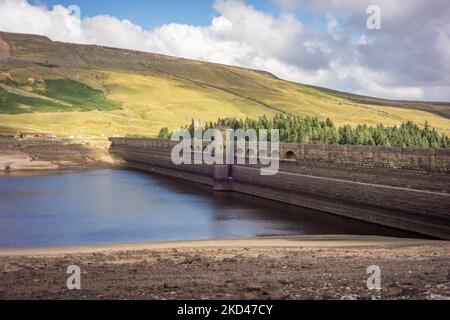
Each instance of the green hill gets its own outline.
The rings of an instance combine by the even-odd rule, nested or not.
[[[81,45],[56,42],[41,36],[5,33],[0,32],[0,130],[51,132],[61,136],[80,135],[90,139],[115,135],[156,135],[161,127],[177,128],[195,119],[214,122],[218,117],[255,118],[263,115],[272,116],[279,114],[306,116],[316,116],[322,119],[331,118],[338,125],[376,124],[397,125],[409,120],[424,127],[426,121],[440,132],[448,134],[450,130],[450,104],[383,100],[284,81],[267,72],[177,58],[155,54],[90,45]]]

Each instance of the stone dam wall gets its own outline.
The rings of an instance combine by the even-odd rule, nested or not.
[[[172,149],[177,143],[165,140],[151,139],[112,138],[110,151],[124,159],[130,167],[195,182],[210,185],[215,191],[234,191],[330,213],[364,221],[410,231],[429,236],[450,240],[450,150],[414,149],[356,146],[280,144],[280,172],[274,176],[261,176],[259,165],[174,165],[170,157]],[[245,151],[235,149],[236,153]]]

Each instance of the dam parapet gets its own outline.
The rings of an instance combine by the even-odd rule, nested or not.
[[[280,144],[280,170],[275,176],[261,176],[260,165],[241,164],[223,165],[189,164],[175,165],[171,159],[172,149],[179,143],[167,140],[138,138],[111,138],[110,152],[123,158],[130,167],[190,181],[210,185],[215,191],[234,191],[329,213],[445,239],[450,239],[450,150],[420,149],[360,146]],[[245,153],[248,158],[248,150],[239,150],[235,147],[235,156]],[[193,153],[203,151],[192,148]]]
[[[341,145],[333,145],[282,143],[280,146],[280,159],[283,161],[310,161],[370,168],[389,168],[450,173],[450,149],[428,149],[408,148],[369,146]],[[114,148],[126,147],[129,148],[149,148],[169,155],[174,146],[179,143],[168,140],[162,139],[134,138],[110,138]],[[192,150],[197,152],[201,150]]]

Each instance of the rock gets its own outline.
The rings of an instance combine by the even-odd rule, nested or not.
[[[178,285],[174,284],[166,283],[165,282],[163,286],[165,290],[166,289],[174,289],[178,288]]]
[[[401,296],[405,296],[412,297],[416,295],[418,293],[416,289],[412,288],[403,288],[402,290],[401,288],[400,294]]]
[[[261,291],[263,289],[263,285],[261,283],[257,283],[251,282],[246,284],[246,291],[250,292]]]
[[[283,286],[290,284],[288,283],[290,282],[284,279],[281,279],[277,281]]]

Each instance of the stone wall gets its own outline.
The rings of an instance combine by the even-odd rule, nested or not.
[[[282,144],[280,148],[281,157],[286,159],[288,153],[293,153],[296,160],[308,160],[364,167],[378,167],[402,169],[431,171],[446,172],[450,172],[450,149],[419,149],[388,147],[356,146],[328,145],[311,145],[289,144]]]
[[[280,144],[280,156],[282,160],[311,161],[316,161],[335,164],[355,166],[369,168],[388,168],[414,170],[440,172],[450,172],[450,149],[422,149],[387,147],[357,146],[343,145],[320,145],[310,144],[306,145],[298,144]],[[155,151],[165,152],[170,152],[177,143],[172,141],[157,139],[129,138],[112,138],[113,143],[117,147],[121,146],[141,148],[149,148]]]

